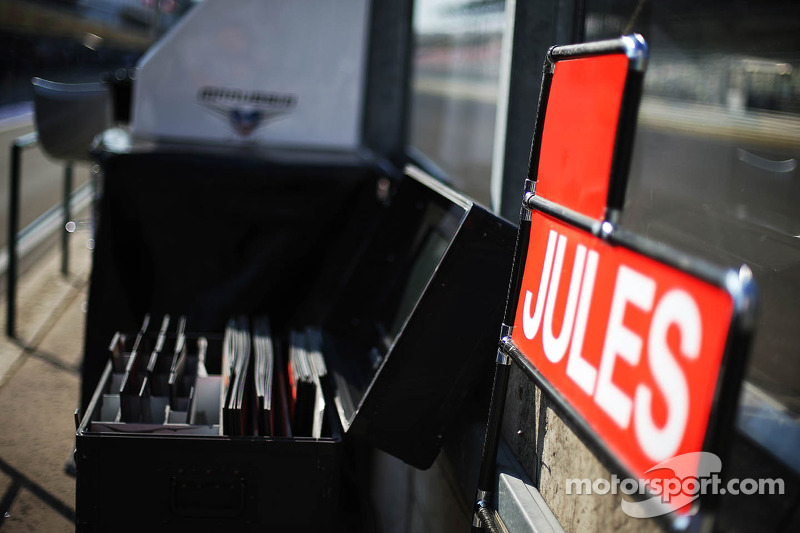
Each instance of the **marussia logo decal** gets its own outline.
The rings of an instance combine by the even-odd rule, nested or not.
[[[293,111],[297,104],[297,95],[256,91],[248,91],[236,89],[213,87],[202,87],[198,92],[197,98],[199,103],[208,110],[221,117],[241,136],[250,136],[256,129]]]

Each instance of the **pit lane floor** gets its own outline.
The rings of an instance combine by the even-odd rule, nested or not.
[[[19,278],[17,308],[16,339],[0,336],[0,531],[74,531],[75,509],[75,478],[65,471],[65,464],[72,452],[75,432],[74,413],[79,401],[80,367],[83,349],[85,313],[92,252],[87,248],[88,234],[75,233],[70,236],[70,268],[68,277],[60,275],[60,247],[54,246]],[[0,320],[5,324],[6,302],[4,293],[0,298]]]

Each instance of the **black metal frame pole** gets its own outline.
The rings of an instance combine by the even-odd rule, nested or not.
[[[500,434],[510,371],[510,359],[498,349],[497,362],[484,442],[484,446],[479,475],[477,498],[471,531],[476,532],[487,531],[491,532],[499,531],[495,523],[491,509],[491,497],[496,467],[496,458],[500,441]]]
[[[38,143],[38,135],[36,131],[17,138],[11,143],[10,156],[8,230],[7,247],[8,251],[7,282],[7,301],[6,336],[16,338],[15,324],[16,316],[16,291],[18,256],[18,242],[20,203],[20,190],[22,150],[34,146]]]
[[[63,276],[67,276],[69,268],[69,232],[66,228],[70,221],[71,215],[70,202],[73,183],[73,166],[71,162],[67,162],[64,168],[63,191],[63,222],[61,242],[62,249],[61,268],[61,272]]]
[[[496,458],[501,438],[501,431],[507,391],[512,362],[508,354],[503,351],[506,341],[510,339],[517,308],[517,302],[521,287],[528,248],[532,212],[523,205],[520,209],[520,221],[504,316],[496,359],[495,373],[479,474],[472,528],[473,531],[498,531],[491,509],[492,492],[495,486]],[[524,198],[533,193],[535,186],[532,180],[526,179],[524,190]]]
[[[7,247],[8,251],[7,284],[7,301],[6,334],[9,337],[15,338],[16,298],[17,256],[17,238],[19,219],[21,153],[22,148],[16,140],[11,144],[9,186],[9,206]]]

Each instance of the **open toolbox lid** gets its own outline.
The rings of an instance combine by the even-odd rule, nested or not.
[[[337,387],[336,408],[345,431],[366,435],[375,446],[418,468],[429,468],[439,452],[445,427],[475,388],[478,379],[488,376],[505,302],[504,294],[511,266],[516,233],[512,225],[415,168],[410,166],[392,201],[340,291],[350,296],[337,299],[322,327],[325,337],[324,352]]]
[[[380,177],[374,183],[392,188],[387,206],[376,216],[354,217],[346,231],[356,233],[357,247],[333,245],[334,257],[320,248],[292,241],[292,254],[304,256],[303,263],[325,262],[325,267],[315,269],[316,281],[310,284],[309,272],[292,262],[291,277],[280,282],[291,294],[285,297],[251,280],[253,268],[260,272],[255,278],[287,272],[267,263],[247,266],[248,278],[235,286],[247,287],[248,294],[235,293],[224,302],[213,299],[218,273],[192,255],[194,238],[189,231],[180,247],[169,238],[152,244],[159,267],[151,272],[152,279],[138,276],[149,268],[147,261],[129,264],[142,253],[136,241],[124,245],[103,232],[98,246],[103,267],[93,274],[87,330],[87,349],[100,354],[108,344],[112,330],[129,321],[116,304],[148,293],[157,298],[131,301],[131,311],[150,308],[152,316],[188,314],[187,331],[217,331],[218,317],[232,313],[286,313],[282,328],[318,325],[323,333],[323,352],[337,391],[334,403],[345,432],[366,436],[375,446],[418,468],[429,468],[440,450],[443,432],[481,380],[489,376],[504,307],[516,236],[515,227],[412,166],[391,185]],[[321,240],[309,232],[315,227],[339,220],[335,215],[337,205],[353,201],[355,196],[327,190],[321,197],[325,203],[313,203],[307,196],[302,235],[316,243]],[[106,198],[126,198],[115,224],[124,227],[137,218],[122,182],[150,191],[154,184],[122,179],[112,184]],[[155,158],[168,174],[173,165],[159,155],[136,153],[122,157],[126,171],[134,172]],[[187,213],[182,209],[151,209],[171,194],[146,201],[155,229],[164,221]],[[275,303],[263,310],[259,292],[268,291]],[[198,162],[213,175],[213,157]],[[108,205],[104,229],[107,233],[112,213]],[[285,248],[278,248],[274,256],[287,260]],[[305,302],[323,309],[305,313]],[[259,196],[245,206],[245,212],[263,199]],[[196,267],[189,272],[179,266],[189,261]],[[256,165],[252,180],[257,180],[262,168]],[[121,254],[121,261],[107,257],[110,252]],[[314,191],[316,180],[302,191]],[[110,287],[116,291],[114,299],[108,300]],[[82,426],[88,427],[91,407]],[[168,186],[181,188],[183,180]],[[193,225],[193,217],[180,223]],[[170,287],[164,295],[156,289]],[[119,272],[122,264],[130,275]],[[250,191],[247,179],[243,191]],[[210,309],[216,301],[220,309]]]

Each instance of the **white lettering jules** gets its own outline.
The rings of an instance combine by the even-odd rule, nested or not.
[[[653,307],[657,287],[653,279],[625,265],[618,267],[610,308],[606,314],[595,310],[599,319],[607,320],[599,367],[595,368],[584,356],[584,339],[592,307],[592,299],[599,261],[599,253],[577,243],[561,328],[557,335],[553,330],[554,315],[568,242],[567,237],[550,230],[535,305],[533,292],[526,291],[522,318],[524,335],[529,340],[536,338],[541,330],[542,348],[547,360],[555,364],[561,362],[569,349],[566,366],[566,375],[602,409],[617,426],[626,431],[633,417],[635,435],[644,453],[654,461],[664,460],[677,452],[684,435],[688,418],[689,390],[686,377],[667,341],[668,330],[674,325],[680,333],[680,356],[690,360],[699,358],[702,335],[702,322],[698,307],[691,295],[680,289],[673,289],[666,292]],[[626,326],[624,319],[628,306],[634,306],[644,313],[652,312],[647,340],[647,364],[657,387],[667,404],[666,422],[661,427],[654,421],[652,408],[653,392],[648,384],[638,383],[632,398],[614,383],[613,378],[616,362],[619,357],[632,367],[639,366],[643,347],[642,335]]]

